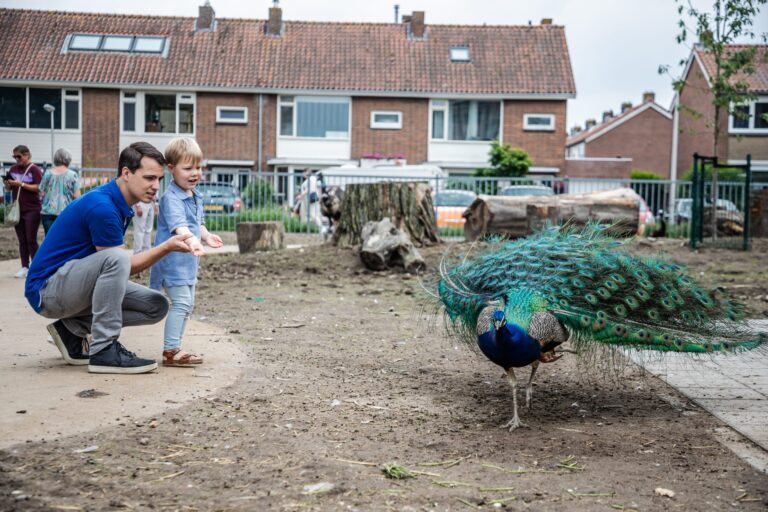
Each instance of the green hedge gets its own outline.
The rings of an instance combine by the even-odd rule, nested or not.
[[[318,225],[306,223],[294,215],[278,207],[272,208],[247,209],[233,215],[217,215],[207,214],[205,218],[205,224],[208,230],[212,232],[223,231],[235,231],[237,223],[246,222],[282,221],[286,232],[291,233],[319,233]]]

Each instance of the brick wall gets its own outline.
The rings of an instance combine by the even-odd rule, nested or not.
[[[362,158],[363,154],[376,152],[388,155],[404,154],[409,165],[427,161],[429,100],[425,99],[415,99],[399,98],[395,99],[383,98],[354,97],[352,101],[352,125],[351,156],[352,160]],[[402,112],[402,128],[398,130],[386,129],[371,129],[371,111],[397,111]]]
[[[82,166],[88,168],[112,168],[116,169],[120,150],[119,145],[119,117],[120,99],[118,90],[83,88],[82,93]]]
[[[712,156],[714,152],[714,107],[712,103],[713,96],[699,65],[698,62],[694,61],[686,78],[686,84],[680,94],[679,120],[678,125],[677,172],[678,179],[692,168],[693,153],[697,152],[705,156]],[[722,160],[728,155],[727,114],[723,111],[721,115],[720,130],[719,155]]]
[[[277,95],[264,95],[263,100],[263,121],[264,127],[262,131],[262,150],[263,154],[262,169],[267,172],[267,160],[276,156],[277,122]]]
[[[633,167],[633,163],[631,159],[596,159],[581,158],[577,159],[565,159],[565,171],[564,175],[570,178],[599,178],[626,179],[630,178],[630,174]]]
[[[566,101],[504,101],[503,142],[517,148],[524,149],[530,156],[535,167],[558,167],[561,173],[565,170],[566,114]],[[523,131],[523,116],[530,113],[555,115],[555,130],[551,132],[545,131]]]
[[[747,154],[752,154],[752,160],[768,160],[768,135],[743,135],[739,136],[730,136],[728,144],[728,160],[745,160]]]
[[[669,178],[672,140],[672,120],[649,107],[648,108],[594,140],[586,143],[585,152],[585,157],[606,157],[613,158],[617,157],[632,158],[634,169],[654,172],[665,178]]]
[[[201,148],[206,159],[221,160],[257,160],[258,154],[258,95],[250,94],[216,93],[201,93],[197,93],[196,139]],[[248,107],[248,120],[247,124],[216,123],[216,106],[243,107]]]

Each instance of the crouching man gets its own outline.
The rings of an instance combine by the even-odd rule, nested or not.
[[[57,319],[46,327],[66,362],[73,365],[89,365],[88,371],[94,373],[146,373],[158,367],[156,361],[139,357],[125,348],[119,340],[122,327],[158,323],[168,312],[168,302],[161,293],[130,281],[130,275],[143,271],[172,251],[189,252],[189,247],[183,240],[190,235],[173,236],[161,245],[144,252],[133,255],[124,248],[124,235],[133,215],[132,206],[139,202],[152,202],[157,194],[164,172],[165,161],[161,152],[146,142],[137,142],[124,149],[120,155],[116,179],[91,191],[69,205],[60,215],[45,238],[33,260],[26,279],[25,296],[35,311],[46,318]],[[89,345],[87,341],[88,333],[93,338]]]

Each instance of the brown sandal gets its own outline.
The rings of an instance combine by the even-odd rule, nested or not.
[[[162,352],[163,366],[182,367],[192,367],[203,363],[202,357],[192,353],[187,352],[181,349],[176,349],[172,350],[167,350]]]

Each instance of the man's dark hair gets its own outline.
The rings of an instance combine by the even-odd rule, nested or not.
[[[118,178],[122,173],[122,168],[127,167],[133,173],[140,167],[142,158],[147,157],[153,159],[159,164],[164,167],[166,163],[165,159],[162,153],[152,145],[146,142],[136,142],[122,150],[120,154],[117,174]]]

